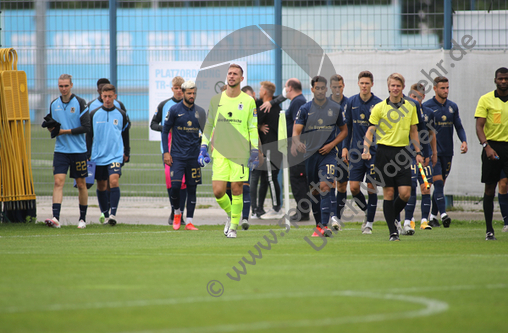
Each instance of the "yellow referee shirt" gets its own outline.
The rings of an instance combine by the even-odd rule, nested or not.
[[[387,99],[375,105],[371,112],[369,120],[371,124],[376,125],[376,140],[377,144],[382,144],[387,146],[400,147],[406,147],[409,143],[410,126],[418,124],[417,109],[413,102],[403,99],[404,102],[398,109],[389,104]]]
[[[212,157],[222,156],[238,163],[244,163],[244,160],[249,158],[251,149],[258,149],[258,135],[256,105],[254,99],[242,91],[239,96],[232,98],[228,97],[225,91],[211,99],[207,120],[202,139],[202,144],[208,145],[213,132],[213,150]]]
[[[508,142],[508,102],[504,102],[495,96],[495,90],[480,97],[475,114],[475,118],[486,118],[484,129],[484,132],[487,140],[499,141],[504,142]]]

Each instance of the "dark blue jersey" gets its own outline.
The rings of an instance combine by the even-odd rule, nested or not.
[[[70,129],[72,134],[67,134],[56,136],[55,152],[71,154],[76,153],[83,153],[87,152],[86,133],[88,133],[90,129],[90,117],[85,100],[73,94],[72,94],[68,103],[64,103],[60,97],[59,97],[51,102],[49,113],[54,120],[61,124],[60,129]]]
[[[462,125],[457,104],[447,99],[444,104],[439,103],[434,97],[422,105],[433,110],[436,133],[438,156],[453,156],[454,153],[453,148],[453,138],[454,126],[457,131],[457,134],[461,142],[467,142],[465,130]]]
[[[348,135],[344,141],[343,147],[354,152],[359,152],[360,156],[363,151],[363,144],[365,135],[370,125],[369,122],[370,115],[372,108],[382,100],[373,94],[371,96],[366,102],[362,100],[359,94],[349,97],[345,107],[345,117],[348,128]],[[370,146],[370,151],[371,155],[375,155],[376,149],[375,143]],[[373,136],[373,140],[375,140],[375,136]]]
[[[168,113],[170,108],[181,101],[176,100],[174,96],[161,102],[158,106],[152,119],[150,126],[151,129],[157,131],[162,132],[164,124],[164,121]],[[161,152],[163,153],[164,151],[162,145],[162,140],[161,142]]]
[[[293,128],[295,119],[300,108],[303,105],[307,102],[303,94],[301,94],[292,99],[289,108],[285,111],[286,116],[286,120],[287,130],[288,128],[287,136],[288,138],[292,137]]]
[[[187,159],[197,159],[199,155],[201,142],[200,131],[203,131],[204,125],[206,118],[206,113],[204,109],[194,104],[190,109],[182,101],[174,105],[170,108],[165,120],[161,136],[164,153],[169,152],[168,145],[168,134],[172,128],[171,156],[174,158]]]
[[[345,120],[345,107],[348,100],[348,98],[347,97],[343,95],[341,100],[340,103],[338,103],[341,107],[344,120]],[[345,141],[344,139],[343,141],[339,143],[337,147],[340,151],[341,153],[343,146],[344,148]],[[329,98],[330,101],[337,103],[332,99],[332,95],[330,95]],[[337,128],[337,130],[336,135],[338,135],[340,133],[340,129]]]
[[[109,109],[102,106],[97,109],[91,111],[91,117],[92,127],[88,137],[89,153],[92,161],[96,162],[97,165],[102,166],[108,165],[114,162],[119,163],[124,163],[123,155],[130,156],[130,151],[129,132],[130,122],[126,112],[116,107]]]
[[[418,119],[419,123],[417,125],[418,131],[420,133],[418,138],[423,137],[428,137],[422,135],[428,135],[428,129],[426,125],[425,118],[422,107],[418,101],[409,97],[405,95],[402,97],[412,102],[416,106]],[[420,141],[421,150],[424,158],[430,157],[432,152],[430,145],[430,142],[426,143]],[[415,150],[414,149],[414,145],[410,143],[411,149]],[[410,142],[411,142],[411,136],[410,138]]]
[[[342,109],[339,104],[326,99],[326,102],[321,106],[317,105],[313,100],[303,105],[298,112],[295,122],[295,124],[304,125],[300,140],[306,144],[306,150],[305,157],[309,156],[316,152],[325,145],[331,142],[336,138],[338,131],[338,127],[345,125]],[[334,152],[333,149],[330,153]]]

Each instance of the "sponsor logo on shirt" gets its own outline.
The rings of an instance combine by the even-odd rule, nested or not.
[[[359,107],[352,107],[352,109],[357,109]]]
[[[323,124],[323,120],[322,119],[318,119],[318,124],[321,125]]]
[[[441,117],[442,121],[446,121],[447,119],[448,118],[444,115]]]
[[[189,120],[187,123],[188,126],[191,126],[192,124],[193,123]]]
[[[180,117],[184,115],[185,114],[179,114],[176,116]]]
[[[228,112],[228,116],[231,117],[232,117],[232,112]]]
[[[361,115],[360,113],[360,117],[362,120],[365,119],[365,115],[362,113]]]

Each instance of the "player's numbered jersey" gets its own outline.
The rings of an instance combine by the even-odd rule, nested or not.
[[[129,119],[126,113],[122,110],[115,107],[112,109],[108,109],[101,107],[91,112],[92,133],[93,139],[91,160],[100,166],[108,165],[114,162],[123,163],[124,147],[122,133],[130,127]]]
[[[345,140],[345,143],[343,147],[347,148],[353,156],[358,156],[362,154],[364,138],[370,125],[369,120],[371,112],[375,105],[383,101],[372,93],[371,97],[366,101],[362,100],[360,93],[349,98],[345,107],[345,116],[348,127],[348,136]],[[376,145],[374,144],[370,146],[370,152],[373,156],[376,152]],[[373,139],[375,143],[375,137]]]
[[[321,106],[317,104],[313,100],[303,105],[298,112],[295,120],[295,124],[304,125],[304,129],[300,138],[301,142],[305,143],[306,147],[305,158],[313,154],[325,145],[333,141],[339,132],[338,127],[345,125],[344,117],[341,106],[339,104],[326,99],[325,103]],[[330,152],[336,153],[337,149]]]
[[[72,94],[68,103],[63,103],[60,96],[52,102],[50,106],[50,113],[53,119],[61,124],[61,129],[73,129],[81,126],[81,117],[87,112],[85,100],[73,94]],[[86,138],[86,133],[73,135],[60,135],[56,137],[55,152],[72,154],[70,153],[84,153],[87,151]]]
[[[213,151],[212,157],[222,156],[239,163],[242,163],[250,157],[250,148],[257,148],[258,139],[257,118],[255,100],[251,97],[243,92],[238,96],[234,98],[228,97],[225,91],[219,97],[215,97],[211,99],[207,121],[207,127],[214,126],[212,143]],[[209,135],[205,129],[205,135]],[[205,139],[202,143],[207,143]]]

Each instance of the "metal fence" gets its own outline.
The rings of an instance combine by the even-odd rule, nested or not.
[[[160,1],[156,0],[64,1],[18,1],[2,0],[1,5],[0,47],[14,47],[19,55],[18,69],[26,71],[29,81],[31,118],[33,122],[33,164],[37,195],[51,195],[53,181],[50,169],[54,144],[39,126],[51,100],[58,96],[57,79],[61,73],[73,74],[74,92],[89,101],[96,97],[96,82],[98,78],[110,77],[117,86],[119,98],[126,106],[133,124],[132,147],[132,162],[126,167],[122,182],[122,194],[166,197],[159,144],[148,140],[148,71],[149,63],[155,61],[202,61],[208,52],[223,38],[233,31],[250,25],[279,24],[301,31],[316,41],[326,53],[347,50],[390,50],[450,48],[454,34],[468,32],[478,37],[478,49],[506,49],[508,44],[506,23],[508,19],[508,1],[447,0],[443,1],[417,0],[404,1],[392,0],[280,1]],[[258,90],[260,81],[268,80],[276,83],[279,93],[285,79],[307,76],[287,55],[283,55],[281,65],[275,64],[272,52],[245,57],[249,68],[249,84]],[[210,182],[200,188],[200,197],[211,196]],[[66,185],[65,195],[76,195],[74,191]],[[310,89],[303,92],[310,99]],[[209,177],[210,170],[205,170],[205,177]]]

